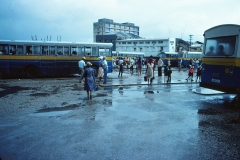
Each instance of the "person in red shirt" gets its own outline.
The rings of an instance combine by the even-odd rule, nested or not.
[[[188,75],[188,78],[186,80],[188,81],[190,77],[191,81],[195,81],[193,79],[194,68],[191,64]]]

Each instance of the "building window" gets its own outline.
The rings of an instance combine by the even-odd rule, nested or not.
[[[118,43],[121,44],[121,42]]]
[[[128,42],[128,44],[132,44],[132,42]]]
[[[136,51],[136,48],[134,48],[134,51]]]
[[[142,51],[142,48],[140,48],[140,51]]]
[[[149,41],[147,42],[146,43],[146,44],[150,44],[150,41]]]
[[[163,43],[163,41],[158,41],[158,43]]]
[[[122,44],[126,44],[126,42],[122,42]]]
[[[152,41],[152,44],[156,44],[156,41]]]
[[[139,42],[139,44],[144,44],[144,42]]]

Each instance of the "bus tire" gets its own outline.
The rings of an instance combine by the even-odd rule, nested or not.
[[[38,69],[37,68],[33,66],[30,66],[26,68],[26,76],[29,78],[36,78],[38,75]]]

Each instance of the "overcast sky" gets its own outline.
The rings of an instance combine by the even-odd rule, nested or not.
[[[98,21],[98,19],[106,18],[111,19],[117,23],[131,22],[140,27],[140,36],[146,38],[171,38],[169,37],[181,38],[188,41],[189,39],[189,35],[193,35],[192,40],[195,41],[203,41],[203,34],[205,30],[211,27],[222,24],[240,24],[240,0],[0,0],[0,40],[31,40],[31,36],[37,36],[38,40],[40,40],[51,36],[52,40],[57,40],[57,37],[61,36],[61,41],[93,42],[93,23]]]

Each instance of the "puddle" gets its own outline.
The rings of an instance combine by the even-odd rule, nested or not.
[[[35,116],[58,116],[58,115],[63,115],[63,114],[69,113],[71,110],[68,110],[68,111],[53,111],[53,112],[36,113],[36,114],[34,114]],[[33,114],[32,115],[33,115]]]
[[[30,96],[38,96],[43,97],[50,96],[50,94],[48,93],[33,93],[35,94],[30,94]]]
[[[204,88],[200,88],[192,91],[195,93],[209,95],[223,94],[225,93],[220,91]]]
[[[144,94],[154,94],[154,91],[144,91]]]
[[[41,109],[37,110],[34,114],[31,115],[38,116],[55,116],[62,115],[68,113],[73,110],[80,107],[82,105],[80,104],[73,104],[66,106],[62,107],[58,107],[50,108],[45,107]]]
[[[19,92],[20,91],[32,89],[33,88],[25,87],[13,86],[11,87],[3,85],[0,86],[1,90],[0,93],[0,97],[3,97],[9,94],[13,94]]]
[[[115,106],[111,108],[113,109],[112,110],[116,111],[116,114],[118,114],[118,116],[128,117],[133,118],[139,120],[145,121],[150,120],[154,120],[155,118],[153,114],[149,112],[139,109],[132,108],[128,106]]]

